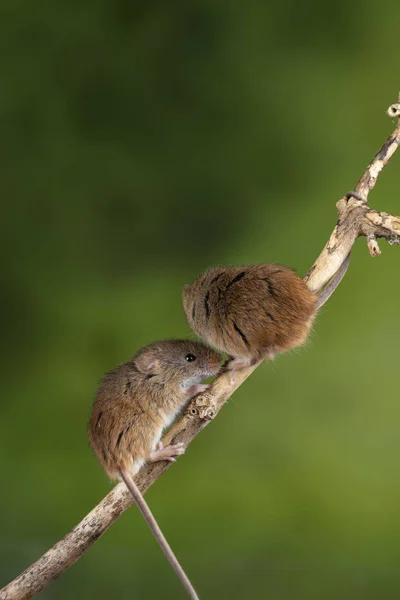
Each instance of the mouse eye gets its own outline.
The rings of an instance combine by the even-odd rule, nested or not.
[[[190,353],[185,356],[185,360],[188,362],[192,362],[192,361],[196,360],[196,356],[192,354],[191,355]]]

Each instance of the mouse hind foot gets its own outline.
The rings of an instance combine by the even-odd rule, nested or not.
[[[176,444],[169,445],[164,447],[161,441],[157,446],[157,450],[150,455],[150,462],[156,462],[166,460],[172,462],[176,462],[176,458],[184,454],[185,452],[185,448],[184,444],[180,442]]]
[[[234,384],[235,380],[235,371],[251,366],[253,364],[253,360],[249,358],[231,358],[224,367],[224,370],[231,372],[231,384]]]

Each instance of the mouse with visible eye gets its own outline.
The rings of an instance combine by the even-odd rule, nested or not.
[[[232,370],[232,381],[236,369],[246,367],[265,359],[272,359],[278,354],[297,347],[304,343],[308,336],[317,310],[325,303],[345,274],[349,261],[349,255],[333,279],[326,287],[320,296],[313,293],[307,286],[303,279],[292,270],[281,265],[267,264],[234,267],[210,268],[197,278],[193,284],[184,286],[183,295],[183,305],[188,322],[194,332],[214,348],[227,354],[231,359],[225,368]]]
[[[164,460],[173,461],[185,451],[182,443],[163,447],[160,441],[163,431],[188,404],[193,397],[209,387],[199,382],[218,373],[221,365],[221,356],[202,343],[184,340],[166,340],[153,343],[141,349],[131,360],[107,373],[101,382],[94,403],[88,429],[89,440],[101,464],[112,479],[122,479],[128,487],[153,533],[191,598],[197,599],[196,593],[168,544],[136,484],[132,478],[144,463]]]

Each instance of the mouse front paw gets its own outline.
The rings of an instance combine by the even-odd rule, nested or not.
[[[199,394],[203,392],[210,387],[209,386],[208,384],[195,384],[187,389],[187,398],[190,399]]]

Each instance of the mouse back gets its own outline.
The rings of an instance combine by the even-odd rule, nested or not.
[[[280,352],[291,349],[303,343],[309,332],[315,311],[316,296],[308,289],[302,278],[289,268],[280,265],[268,264],[248,266],[213,268],[206,271],[189,286],[185,286],[183,293],[184,310],[188,321],[193,330],[209,344],[231,356],[259,360],[271,353]]]

